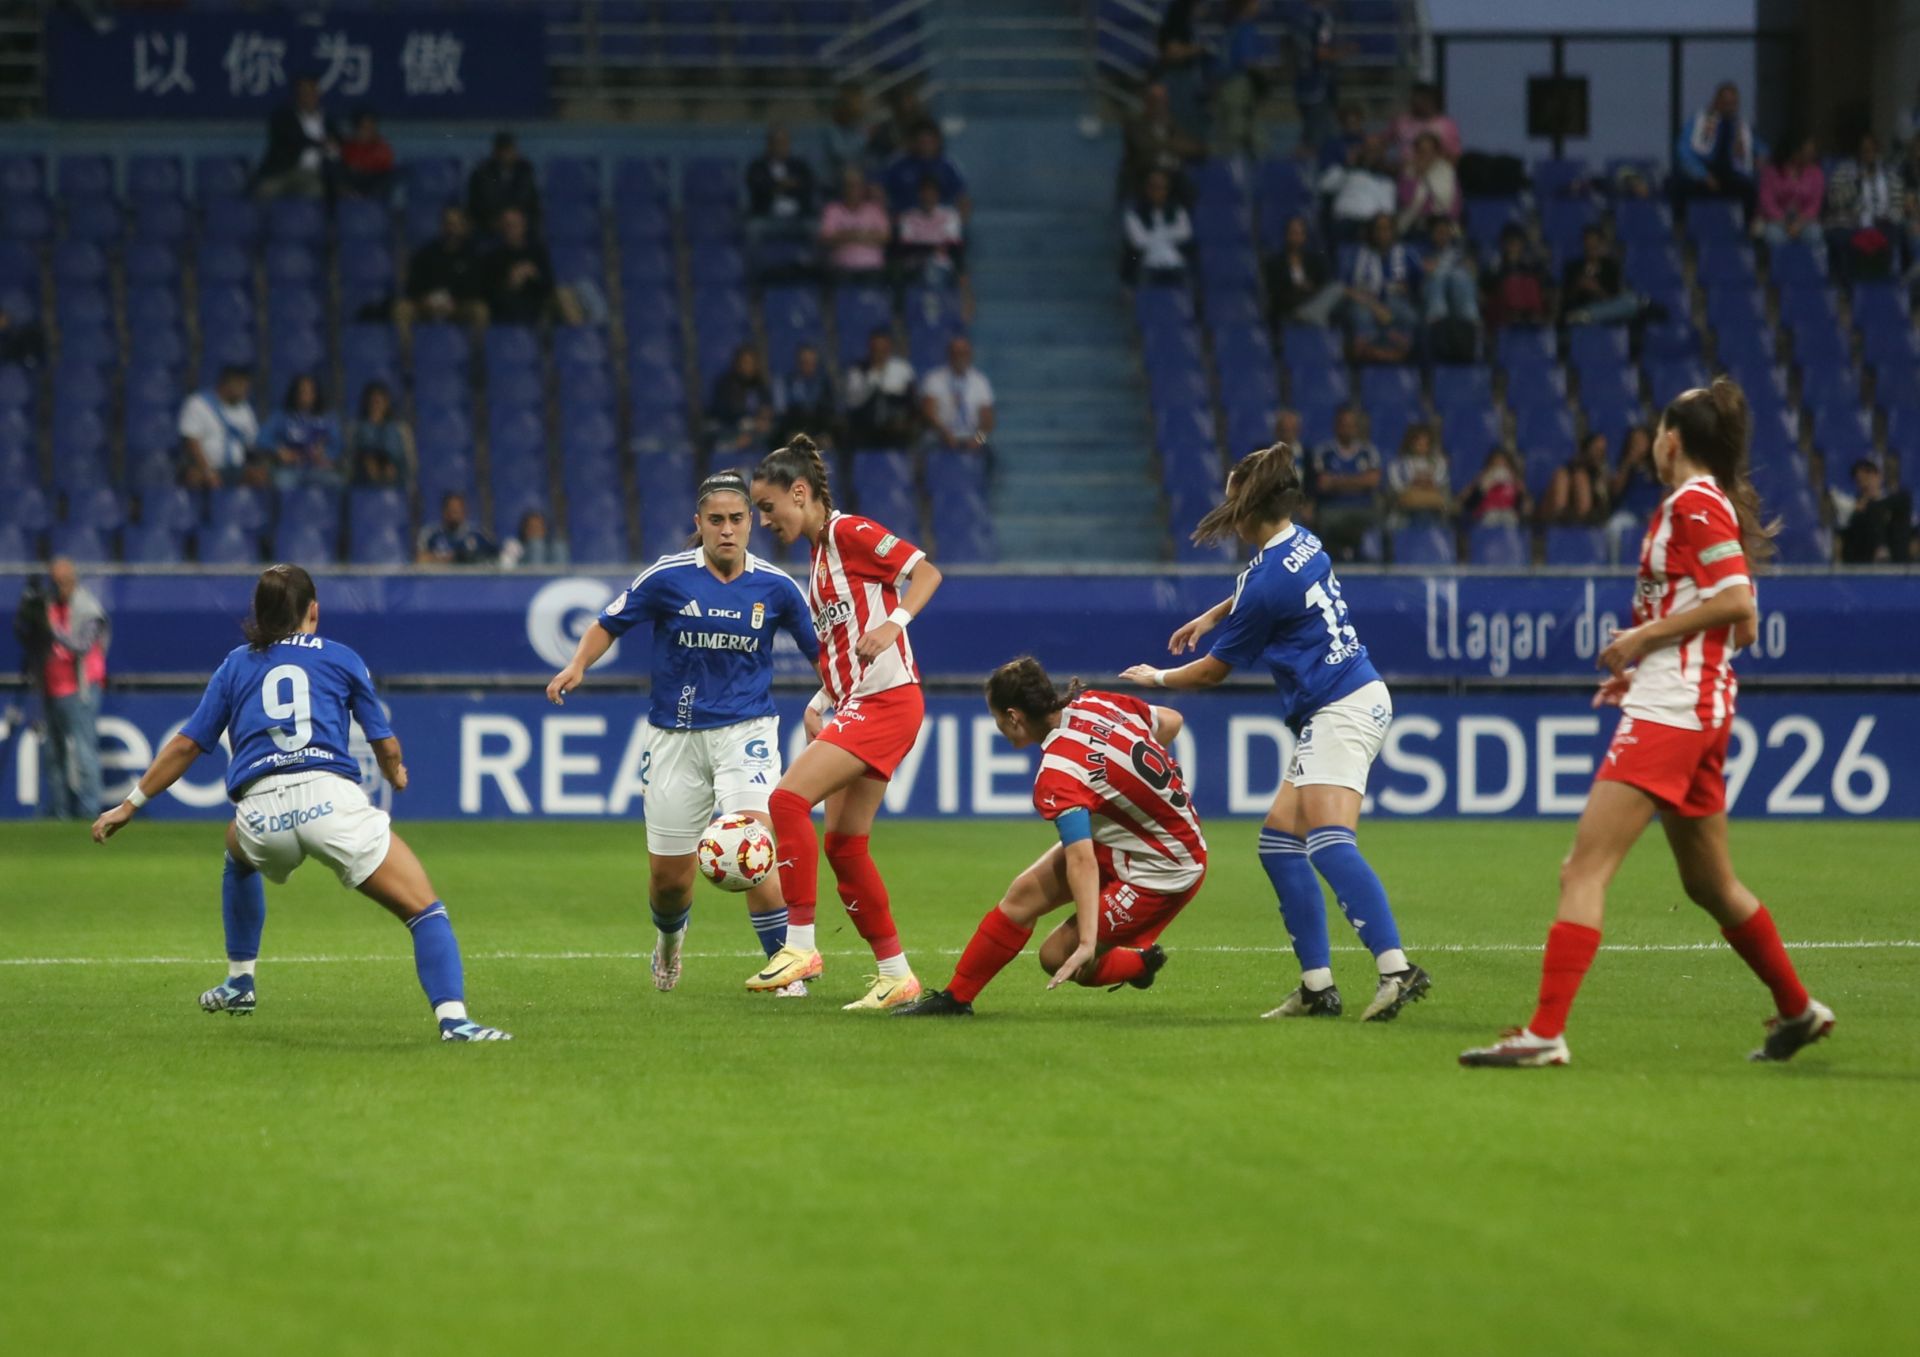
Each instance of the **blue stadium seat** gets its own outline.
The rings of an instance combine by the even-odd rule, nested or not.
[[[490,379],[506,372],[537,369],[542,359],[538,334],[528,327],[496,325],[489,328],[486,334],[484,349],[485,366]]]
[[[1629,338],[1625,325],[1585,325],[1571,329],[1568,336],[1568,356],[1572,364],[1582,375],[1583,387],[1591,374],[1617,371],[1628,362]]]
[[[1656,409],[1663,408],[1684,391],[1707,385],[1708,374],[1698,362],[1681,362],[1648,363],[1646,373],[1649,396]]]
[[[1552,566],[1575,567],[1605,566],[1610,562],[1606,533],[1597,528],[1554,526],[1546,530],[1545,563]]]
[[[291,284],[306,286],[317,285],[321,278],[321,261],[313,249],[305,245],[293,244],[275,244],[267,247],[264,255],[265,275],[270,288]]]
[[[356,488],[349,492],[347,513],[350,527],[356,535],[364,531],[375,532],[381,529],[401,529],[408,521],[408,507],[404,494],[392,488]]]
[[[1771,280],[1776,286],[1824,286],[1827,277],[1824,254],[1806,240],[1790,241],[1772,247],[1769,256],[1769,268]]]
[[[31,563],[38,562],[41,554],[36,544],[37,534],[30,534],[19,527],[9,523],[0,522],[0,562]]]
[[[1450,530],[1437,524],[1421,524],[1395,529],[1391,539],[1391,556],[1394,564],[1414,567],[1450,566],[1456,563],[1456,549],[1454,537]]]
[[[38,197],[22,196],[0,200],[0,235],[8,239],[39,244],[47,242],[54,235],[54,214],[48,203]]]
[[[52,534],[52,554],[68,557],[80,564],[105,564],[113,559],[112,535],[83,525],[56,525]]]
[[[69,203],[66,211],[65,236],[69,241],[94,243],[103,245],[116,243],[122,234],[124,222],[119,206],[110,199],[94,198]]]
[[[1493,401],[1491,370],[1483,365],[1437,365],[1433,370],[1433,403],[1443,417],[1446,412],[1464,407],[1490,407]]]
[[[740,199],[743,182],[743,172],[739,163],[730,157],[697,156],[687,159],[682,170],[682,201],[688,206],[713,203],[736,205]]]
[[[1738,205],[1731,200],[1696,198],[1687,203],[1686,220],[1688,234],[1697,241],[1721,243],[1741,241],[1745,236]]]
[[[1701,242],[1697,264],[1697,277],[1706,286],[1726,285],[1757,286],[1758,278],[1752,249],[1737,240],[1708,239]]]
[[[1674,232],[1673,220],[1666,204],[1656,199],[1625,197],[1616,202],[1614,212],[1616,229],[1623,242],[1672,243]]]
[[[122,539],[124,555],[129,564],[169,565],[181,563],[183,557],[183,535],[168,525],[157,523],[143,523],[126,529]]]
[[[282,198],[268,202],[266,210],[266,233],[269,241],[276,244],[295,244],[317,249],[325,245],[327,238],[327,212],[318,200]]]
[[[213,565],[241,565],[258,563],[260,556],[257,533],[229,523],[217,525],[210,524],[198,532],[195,539],[196,556],[199,563]]]
[[[616,161],[614,176],[614,199],[616,207],[622,212],[635,207],[666,208],[669,198],[667,166],[663,159],[655,157],[628,155]]]
[[[392,233],[392,220],[388,209],[384,203],[358,198],[343,198],[336,206],[335,224],[343,246],[365,242],[386,245],[390,240]],[[342,264],[351,258],[352,251],[342,250]]]
[[[1479,524],[1470,529],[1468,559],[1473,565],[1519,569],[1525,568],[1530,562],[1531,553],[1522,532],[1514,526],[1505,524]]]
[[[202,222],[202,237],[208,240],[234,244],[252,245],[258,242],[261,230],[261,218],[257,206],[250,201],[237,199],[205,201]]]
[[[155,199],[135,203],[131,236],[137,240],[178,245],[187,239],[193,232],[192,214],[183,203],[171,200]]]
[[[349,562],[356,565],[389,567],[404,565],[412,559],[404,534],[399,527],[364,525],[356,520],[350,526]]]
[[[403,171],[409,204],[426,204],[436,216],[441,207],[460,198],[464,180],[460,162],[452,157],[409,157]]]
[[[1465,200],[1464,215],[1466,234],[1473,244],[1484,253],[1497,250],[1499,234],[1509,224],[1524,223],[1525,209],[1520,199],[1512,197],[1490,197],[1470,196]]]
[[[553,155],[545,158],[542,185],[543,198],[549,206],[570,205],[597,212],[600,206],[602,175],[600,161],[595,156]]]
[[[135,203],[154,200],[176,201],[181,198],[185,187],[185,177],[181,161],[178,156],[148,153],[129,155],[127,162],[127,197]]]
[[[336,559],[331,528],[304,519],[284,517],[271,537],[271,552],[274,560],[300,563],[307,566],[334,564]]]
[[[52,522],[52,513],[46,494],[36,485],[15,481],[10,484],[8,494],[0,497],[0,523],[18,528],[27,533],[38,533],[45,530]]]

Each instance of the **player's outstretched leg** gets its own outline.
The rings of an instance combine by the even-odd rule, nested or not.
[[[922,987],[908,964],[891,911],[889,892],[871,855],[869,834],[839,832],[830,827],[825,839],[825,855],[835,875],[838,893],[856,929],[873,950],[877,973],[864,997],[842,1007],[856,1011],[894,1008],[919,996]],[[839,796],[843,803],[859,794],[851,789]],[[885,784],[873,783],[881,791]],[[870,811],[863,817],[870,823]]]
[[[462,957],[444,903],[437,898],[419,861],[398,834],[392,834],[387,855],[379,867],[358,885],[361,891],[404,921],[412,938],[418,979],[438,1021],[443,1041],[462,1042],[512,1040],[509,1033],[471,1021],[465,1005]]]
[[[1267,824],[1260,832],[1258,854],[1276,894],[1282,919],[1301,970],[1301,982],[1277,1007],[1264,1013],[1262,1018],[1339,1017],[1343,1006],[1332,973],[1325,901],[1319,879],[1310,860],[1305,840]]]
[[[1375,958],[1379,979],[1375,995],[1362,1014],[1363,1021],[1387,1021],[1396,1017],[1405,1005],[1425,997],[1432,983],[1426,971],[1407,960],[1383,884],[1358,849],[1355,830],[1335,823],[1310,831],[1306,843],[1311,864],[1332,888],[1351,925]]]
[[[200,996],[202,1010],[240,1015],[252,1014],[256,1006],[255,973],[266,909],[263,876],[230,846],[225,858],[222,881],[222,911],[228,960],[228,979]]]

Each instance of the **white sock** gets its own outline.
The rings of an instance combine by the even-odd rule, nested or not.
[[[254,978],[257,960],[234,961],[230,960],[228,970],[229,980],[243,977]]]
[[[467,1010],[463,1001],[447,1001],[435,1006],[434,1012],[436,1020],[445,1020],[450,1019],[462,1021],[467,1020],[468,1016]]]
[[[1403,950],[1396,948],[1380,953],[1376,959],[1379,972],[1382,976],[1398,973],[1409,968],[1409,963]]]
[[[671,957],[679,952],[684,941],[687,927],[683,926],[672,933],[656,930],[658,939],[658,950],[663,957]]]
[[[878,972],[883,976],[897,979],[911,976],[911,971],[903,951],[888,958],[877,961]]]
[[[1301,985],[1303,989],[1313,992],[1319,992],[1331,986],[1334,980],[1330,968],[1322,967],[1302,972]]]
[[[786,946],[803,951],[816,951],[815,924],[799,925],[789,923],[786,934]]]

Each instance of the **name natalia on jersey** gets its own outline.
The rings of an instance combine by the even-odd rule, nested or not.
[[[391,738],[392,730],[376,696],[364,661],[349,647],[316,635],[293,635],[257,652],[244,645],[230,652],[210,680],[200,704],[180,732],[207,753],[217,749],[224,731],[232,748],[226,776],[229,797],[237,802],[250,784],[267,775],[319,771],[360,782],[361,764],[349,754],[351,725],[356,720],[369,741]]]
[[[1287,722],[1295,734],[1312,714],[1380,677],[1352,625],[1331,560],[1314,534],[1295,524],[1267,541],[1237,580],[1231,613],[1221,626],[1210,654],[1236,670],[1258,661],[1267,664],[1280,692]]]
[[[701,548],[660,558],[603,608],[597,622],[611,634],[620,637],[644,620],[652,624],[650,725],[665,729],[711,729],[776,714],[772,694],[774,632],[784,628],[810,663],[817,663],[819,646],[806,597],[794,580],[777,567],[748,553],[744,571],[726,582],[714,575]]]

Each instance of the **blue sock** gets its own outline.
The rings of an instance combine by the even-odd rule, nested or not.
[[[1307,845],[1299,837],[1263,826],[1259,839],[1259,858],[1278,897],[1280,912],[1302,972],[1330,968],[1330,948],[1324,895],[1308,854]]]
[[[664,912],[656,905],[650,905],[652,921],[662,935],[671,935],[681,932],[687,925],[690,914],[690,906],[683,907],[676,912]]]
[[[1339,826],[1311,830],[1307,843],[1311,864],[1334,890],[1342,909],[1363,943],[1377,957],[1401,947],[1397,926],[1382,883],[1358,850],[1355,831]]]
[[[228,853],[224,863],[221,894],[227,953],[230,962],[251,962],[257,960],[266,911],[264,880],[255,868],[241,863]]]
[[[783,906],[777,909],[761,913],[750,912],[749,918],[767,956],[772,957],[784,946],[788,921],[788,909]]]
[[[436,900],[428,910],[406,921],[413,940],[417,975],[430,1003],[436,1010],[446,1003],[464,1004],[464,982],[461,955],[445,906]]]

